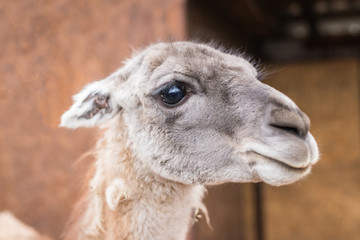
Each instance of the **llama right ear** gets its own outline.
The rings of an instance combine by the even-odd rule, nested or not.
[[[116,89],[113,80],[107,79],[102,80],[91,83],[84,87],[84,89],[77,94],[73,96],[73,104],[68,111],[67,111],[62,115],[61,120],[60,127],[74,128],[83,127],[92,127],[104,122],[114,117],[122,108],[115,102],[114,98],[113,93]]]

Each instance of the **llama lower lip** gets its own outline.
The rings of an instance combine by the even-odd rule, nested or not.
[[[251,153],[256,155],[256,156],[260,157],[265,160],[269,161],[274,162],[291,171],[305,172],[306,171],[310,168],[311,168],[311,164],[309,164],[303,167],[296,167],[288,164],[284,162],[261,154],[256,152],[251,152]]]
[[[282,167],[284,167],[292,171],[303,172],[307,171],[307,170],[312,166],[308,165],[304,167],[294,167],[283,162],[277,160],[271,159],[274,161],[275,161],[280,164],[284,166]]]

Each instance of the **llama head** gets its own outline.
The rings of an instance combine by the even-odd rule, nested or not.
[[[134,155],[151,171],[167,179],[187,184],[218,184],[226,182],[253,182],[264,181],[273,185],[279,185],[291,183],[307,175],[318,158],[318,150],[315,140],[309,132],[310,120],[288,97],[258,80],[256,69],[242,57],[225,53],[206,45],[187,42],[177,42],[152,45],[128,61],[125,66],[103,80],[89,84],[78,94],[74,96],[74,104],[62,117],[61,126],[73,128],[94,126],[113,118],[110,124],[115,124],[120,120],[114,116],[121,116],[128,132],[128,141]]]

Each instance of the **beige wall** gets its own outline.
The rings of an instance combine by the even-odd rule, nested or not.
[[[309,116],[312,121],[311,130],[318,141],[321,153],[321,160],[314,168],[312,173],[307,179],[293,185],[278,188],[266,186],[264,195],[265,221],[265,234],[267,240],[300,240],[359,239],[360,233],[360,121],[359,89],[360,65],[357,59],[341,59],[292,64],[278,67],[279,71],[273,75],[269,83],[292,98]]]
[[[59,239],[82,182],[82,173],[88,163],[74,164],[80,156],[94,144],[94,131],[84,129],[73,131],[57,128],[61,114],[71,103],[71,95],[75,93],[87,82],[103,78],[119,67],[124,59],[130,56],[131,47],[138,48],[159,40],[180,40],[185,38],[184,25],[183,0],[123,0],[119,1],[107,0],[27,0],[23,1],[0,1],[0,125],[0,211],[6,209],[11,211],[21,220],[47,235]]]

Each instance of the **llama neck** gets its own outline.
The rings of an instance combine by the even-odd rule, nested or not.
[[[87,205],[80,224],[81,233],[79,239],[145,240],[184,240],[189,227],[193,219],[193,211],[199,209],[204,210],[202,199],[205,190],[203,186],[186,185],[170,181],[153,174],[137,160],[125,146],[121,139],[127,139],[122,130],[120,136],[114,136],[114,131],[108,131],[98,143],[96,154],[97,159],[95,175],[90,182],[90,192],[88,198]]]

